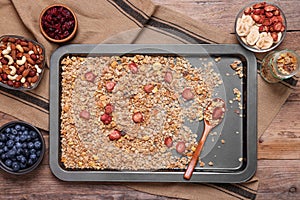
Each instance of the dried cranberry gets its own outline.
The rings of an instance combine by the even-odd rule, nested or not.
[[[181,141],[179,142],[178,142],[176,146],[176,150],[179,154],[183,154],[186,148],[185,146],[185,142]]]
[[[191,89],[189,88],[185,88],[182,93],[182,97],[186,100],[192,100],[194,97],[194,95]]]
[[[107,114],[111,114],[114,110],[114,109],[113,105],[109,103],[109,105],[108,103],[105,107],[105,113]]]
[[[116,84],[116,83],[112,81],[108,81],[110,82],[107,82],[105,86],[106,86],[106,90],[109,92],[112,92]]]
[[[136,63],[132,62],[129,64],[129,67],[130,71],[134,74],[138,72],[138,67]]]
[[[140,112],[136,112],[132,115],[132,119],[135,123],[139,123],[143,122],[144,118],[143,120],[143,114]]]
[[[57,40],[67,38],[74,31],[75,25],[75,19],[71,12],[65,8],[61,6],[55,6],[55,7],[48,9],[42,17],[42,26],[46,34],[50,37]]]
[[[112,131],[109,135],[109,139],[112,141],[117,140],[121,138],[121,132],[118,130],[116,129]]]
[[[166,137],[164,141],[164,143],[169,149],[173,144],[172,137],[168,136],[170,137]]]
[[[112,120],[112,116],[109,115],[105,113],[106,114],[103,114],[100,118],[101,121],[106,125],[110,124]]]
[[[90,112],[86,110],[82,110],[79,115],[80,117],[87,120],[90,119]]]
[[[148,84],[144,86],[144,91],[147,93],[151,93],[154,88],[154,85],[150,84]]]
[[[85,72],[85,76],[84,74],[86,81],[90,82],[94,82],[94,81],[96,77],[96,75],[92,72],[91,71],[86,73]]]

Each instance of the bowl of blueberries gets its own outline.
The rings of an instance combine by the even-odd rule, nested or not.
[[[9,173],[18,175],[19,174],[25,174],[30,172],[36,168],[41,162],[43,158],[45,150],[45,144],[44,139],[41,133],[37,128],[32,125],[25,122],[19,121],[14,121],[3,125],[0,129],[0,168]]]

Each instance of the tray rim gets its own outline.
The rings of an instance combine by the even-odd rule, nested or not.
[[[255,55],[251,52],[246,50],[239,45],[235,44],[169,44],[165,45],[157,44],[70,44],[58,48],[52,55],[50,61],[50,112],[49,119],[50,123],[49,152],[49,163],[52,173],[59,179],[66,181],[89,181],[112,182],[188,182],[225,183],[238,183],[247,181],[255,174],[257,167],[257,71],[256,73],[257,65]],[[247,157],[246,166],[242,171],[228,172],[195,172],[191,179],[188,181],[183,178],[183,172],[164,172],[132,171],[119,171],[69,171],[62,168],[58,163],[59,157],[58,140],[59,142],[59,121],[56,114],[59,114],[59,75],[59,59],[66,54],[86,54],[92,51],[101,54],[123,54],[143,49],[143,52],[136,53],[150,54],[169,52],[181,54],[197,55],[205,53],[215,54],[219,56],[237,54],[241,55],[246,59],[247,63],[251,63],[251,67],[247,67],[247,129]],[[162,52],[157,51],[162,49]]]

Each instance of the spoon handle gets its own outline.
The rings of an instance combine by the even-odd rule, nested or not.
[[[206,124],[202,134],[202,136],[198,144],[190,162],[184,174],[184,178],[188,180],[190,179],[193,173],[195,167],[197,163],[198,159],[203,147],[207,137],[209,133],[213,127]]]

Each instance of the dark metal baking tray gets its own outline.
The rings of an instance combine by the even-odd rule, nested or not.
[[[87,45],[75,44],[60,47],[53,53],[50,63],[50,167],[54,175],[61,180],[70,181],[89,181],[122,182],[221,182],[235,183],[247,181],[252,177],[256,170],[257,164],[257,68],[255,55],[236,44],[216,45],[196,45],[198,44],[170,45],[130,44],[126,45],[113,44]],[[228,110],[222,124],[215,129],[222,132],[221,136],[216,137],[210,136],[206,142],[200,159],[205,162],[207,166],[201,167],[197,166],[191,179],[188,181],[183,178],[184,170],[131,171],[101,170],[70,170],[65,168],[60,161],[60,101],[61,87],[60,82],[61,74],[60,61],[67,56],[103,56],[126,55],[128,54],[165,55],[178,55],[183,56],[189,60],[194,67],[203,67],[200,60],[211,60],[214,64],[215,70],[220,72],[224,85],[215,93],[226,101]],[[234,71],[229,65],[236,60],[241,61],[244,68],[244,77],[240,78],[236,75],[232,75]],[[237,115],[238,103],[230,101],[235,97],[233,93],[233,88],[237,88],[241,93],[241,104],[243,108]],[[203,129],[203,125],[200,125],[197,131],[199,139]],[[212,166],[208,165],[210,161],[214,162]],[[221,58],[218,62],[214,59],[219,57]]]

